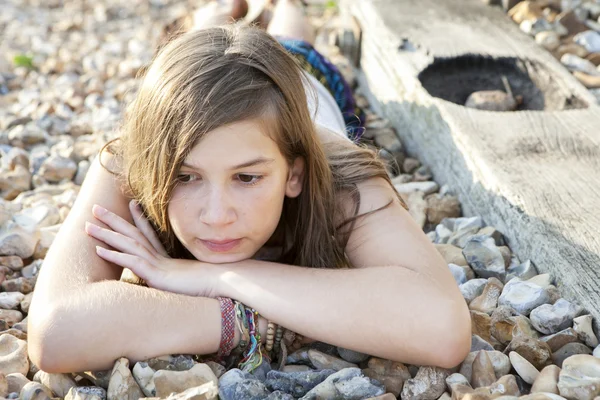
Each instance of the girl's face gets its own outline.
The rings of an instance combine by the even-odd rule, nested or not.
[[[179,172],[178,181],[167,209],[169,221],[178,239],[198,260],[211,263],[229,263],[251,258],[271,237],[279,222],[285,196],[298,197],[302,188],[303,162],[299,157],[290,167],[276,144],[253,119],[230,124],[211,131],[193,148]]]

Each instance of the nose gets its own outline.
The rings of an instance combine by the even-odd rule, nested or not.
[[[221,226],[231,224],[236,220],[237,216],[230,197],[224,188],[211,187],[210,192],[203,203],[200,212],[200,219],[202,223],[212,226]]]

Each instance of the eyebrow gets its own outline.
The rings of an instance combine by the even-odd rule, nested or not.
[[[258,158],[250,160],[234,166],[230,167],[229,169],[233,170],[240,169],[248,167],[250,167],[262,164],[266,164],[271,163],[275,161],[274,159],[262,157],[258,157]],[[185,162],[181,165],[188,168],[197,170],[201,170],[202,169],[198,167]]]

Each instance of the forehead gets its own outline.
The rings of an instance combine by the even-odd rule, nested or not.
[[[185,161],[186,163],[206,167],[235,165],[257,157],[283,158],[277,144],[270,136],[268,126],[255,120],[246,120],[222,126],[206,134],[192,149]]]

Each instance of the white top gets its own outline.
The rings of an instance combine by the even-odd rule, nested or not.
[[[307,97],[308,108],[314,122],[327,128],[345,138],[349,140],[347,133],[343,116],[335,100],[328,90],[313,76],[305,71],[303,71],[308,80],[303,80]],[[312,88],[307,88],[306,84],[311,84]],[[315,93],[317,97],[316,106],[314,97]]]

